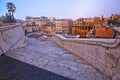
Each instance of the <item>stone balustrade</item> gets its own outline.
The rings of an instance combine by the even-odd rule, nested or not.
[[[14,25],[0,27],[0,55],[7,52],[8,51],[14,49],[18,47],[21,47],[27,44],[26,43],[24,32],[22,28],[22,25],[18,23]]]
[[[58,45],[74,54],[88,62],[93,66],[99,70],[103,73],[108,76],[113,80],[120,80],[120,75],[119,77],[120,73],[120,36],[119,36],[115,39],[87,39],[71,38],[66,38],[61,35],[57,34],[58,35],[53,36],[51,39],[57,43]]]
[[[117,35],[116,39],[88,39],[70,38],[66,38],[63,36],[58,34],[54,35],[51,39],[58,44],[58,45],[74,54],[88,62],[93,66],[102,72],[106,75],[110,77],[111,77],[112,80],[120,80],[120,48],[120,42],[119,29],[116,29],[118,33],[118,37]],[[0,54],[5,53],[10,50],[26,45],[26,42],[24,32],[22,28],[21,24],[14,24],[16,25],[0,27]]]

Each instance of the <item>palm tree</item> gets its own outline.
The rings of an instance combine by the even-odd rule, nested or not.
[[[16,7],[12,2],[8,2],[6,5],[6,6],[8,10],[9,15],[12,16],[13,20],[14,18],[14,13],[13,15],[14,11],[15,13]]]

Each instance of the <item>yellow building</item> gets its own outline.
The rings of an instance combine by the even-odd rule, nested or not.
[[[55,34],[55,25],[53,23],[49,22],[42,27],[42,32],[50,34]]]

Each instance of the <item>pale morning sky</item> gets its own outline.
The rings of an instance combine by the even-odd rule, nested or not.
[[[103,15],[108,17],[113,13],[120,13],[120,0],[0,0],[0,16],[5,14],[7,12],[6,5],[7,2],[13,2],[15,4],[16,8],[15,17],[19,19],[25,19],[26,16],[31,16],[35,17],[44,16],[50,17],[53,16],[57,18],[67,18],[76,19],[82,17],[88,17],[99,16]]]

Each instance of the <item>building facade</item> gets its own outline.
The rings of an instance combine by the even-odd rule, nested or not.
[[[87,37],[89,32],[89,31],[93,31],[90,33],[94,33],[94,37],[95,35],[95,30],[99,28],[99,29],[105,26],[103,25],[106,24],[108,22],[108,18],[101,16],[103,17],[86,18],[80,18],[75,20],[72,27],[72,35],[80,35],[80,37]],[[98,29],[97,32],[99,35]],[[101,33],[100,32],[100,34],[101,34]]]
[[[56,29],[56,33],[62,33],[62,20],[60,19],[56,19],[52,22],[55,24]]]
[[[71,29],[69,28],[72,28],[72,20],[68,19],[56,19],[52,22],[55,24],[56,28],[56,33],[64,34],[68,35],[68,33],[72,33],[70,31]]]
[[[90,32],[88,31],[94,27],[92,23],[93,23],[93,20],[89,18],[78,18],[80,19],[76,19],[73,23],[72,30],[72,34],[73,36],[78,35],[81,37],[86,37],[88,32]]]
[[[46,25],[42,26],[42,30],[40,30],[44,33],[51,34],[55,34],[55,30],[56,32],[55,27],[55,26],[52,22],[48,22]]]

